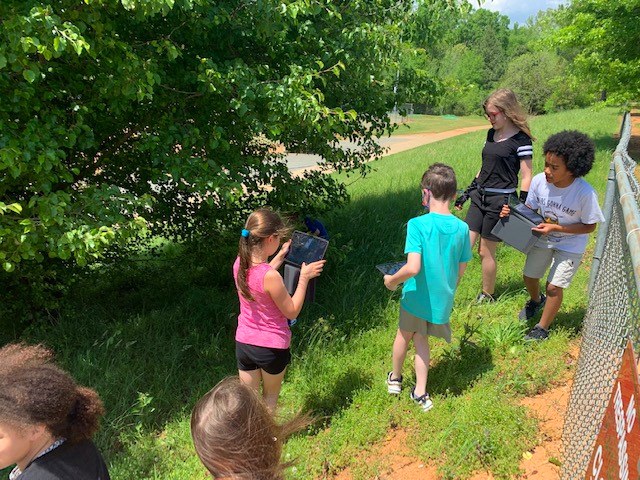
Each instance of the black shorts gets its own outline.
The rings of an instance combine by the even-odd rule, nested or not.
[[[282,349],[256,346],[243,343],[236,341],[236,348],[237,368],[241,371],[250,371],[260,369],[271,375],[276,375],[282,372],[290,362],[291,358],[290,348]]]
[[[469,227],[470,231],[479,233],[482,238],[499,243],[501,240],[490,232],[499,221],[499,215],[503,205],[508,204],[509,195],[495,194],[497,195],[485,195],[483,198],[476,189],[471,194],[471,204],[467,213],[465,220]]]

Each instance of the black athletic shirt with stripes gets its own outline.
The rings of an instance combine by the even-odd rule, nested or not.
[[[500,142],[494,142],[494,135],[495,131],[492,127],[487,134],[487,138],[482,153],[482,165],[478,180],[478,184],[486,188],[518,188],[518,176],[521,160],[531,159],[533,152],[531,138],[525,133],[521,131],[510,137]]]

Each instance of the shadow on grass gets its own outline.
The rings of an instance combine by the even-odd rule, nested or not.
[[[363,389],[369,388],[372,383],[372,379],[368,376],[355,369],[351,368],[335,379],[329,391],[313,392],[307,396],[304,400],[302,411],[310,412],[321,421],[336,414],[343,409],[348,408],[352,401],[354,392]]]
[[[562,327],[570,331],[572,336],[577,336],[582,330],[584,318],[586,314],[586,308],[576,308],[569,312],[560,312],[557,316],[551,328],[556,327]]]
[[[499,270],[495,290],[497,299],[502,300],[511,298],[522,294],[526,294],[525,286],[521,276],[522,272],[521,268],[516,272],[520,274],[520,278],[515,279],[511,277],[505,278]],[[503,264],[500,268],[505,269],[505,270],[511,267]]]
[[[476,329],[468,324],[464,324],[465,331],[458,345],[445,351],[439,361],[429,371],[429,390],[431,394],[448,395],[459,395],[467,389],[486,372],[494,368],[493,359],[490,349],[471,341],[470,338],[476,333]]]
[[[590,137],[594,142],[596,146],[596,151],[611,150],[615,150],[617,143],[617,139],[616,139],[610,135],[590,135]]]

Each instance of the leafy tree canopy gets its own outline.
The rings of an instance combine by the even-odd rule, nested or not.
[[[538,114],[545,112],[545,103],[554,93],[556,86],[552,81],[557,77],[562,77],[567,64],[555,53],[543,51],[539,51],[524,54],[515,58],[510,62],[501,82],[504,86],[512,89],[517,95],[520,102],[529,113]]]
[[[41,261],[47,257],[73,260],[81,265],[99,256],[106,247],[148,228],[174,238],[187,238],[235,223],[250,209],[266,203],[287,210],[323,210],[346,198],[345,188],[319,171],[293,180],[272,142],[280,142],[288,149],[320,153],[332,169],[365,169],[364,160],[381,153],[372,137],[391,127],[385,113],[393,102],[392,86],[402,21],[411,7],[410,1],[376,0],[323,1],[299,0],[260,0],[255,2],[198,0],[3,0],[0,4],[0,200],[0,263],[7,272],[26,262]],[[360,147],[343,153],[334,142],[339,138],[350,138]]]
[[[569,7],[563,10],[565,26],[558,31],[553,41],[578,49],[574,64],[579,75],[585,79],[590,79],[601,89],[605,90],[619,100],[636,99],[640,97],[640,25],[637,20],[640,16],[640,0],[621,0],[612,2],[604,0],[573,0]]]
[[[462,43],[480,55],[484,58],[483,87],[490,88],[504,73],[508,61],[507,52],[510,34],[509,25],[509,18],[496,12],[483,9],[473,11],[464,18],[456,31],[458,37],[456,43]]]

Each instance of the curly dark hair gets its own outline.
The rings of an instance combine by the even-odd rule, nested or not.
[[[27,345],[22,343],[5,345],[0,351],[0,421],[16,425],[43,425],[56,438],[65,437],[70,444],[91,439],[99,426],[99,421],[104,412],[103,405],[97,393],[93,390],[78,385],[69,374],[53,363],[53,352],[41,345]]]
[[[587,135],[578,131],[570,131],[566,130],[555,134],[549,137],[543,146],[543,154],[551,153],[560,157],[564,160],[566,167],[572,174],[576,178],[586,175],[592,168],[595,157],[595,144]]]

